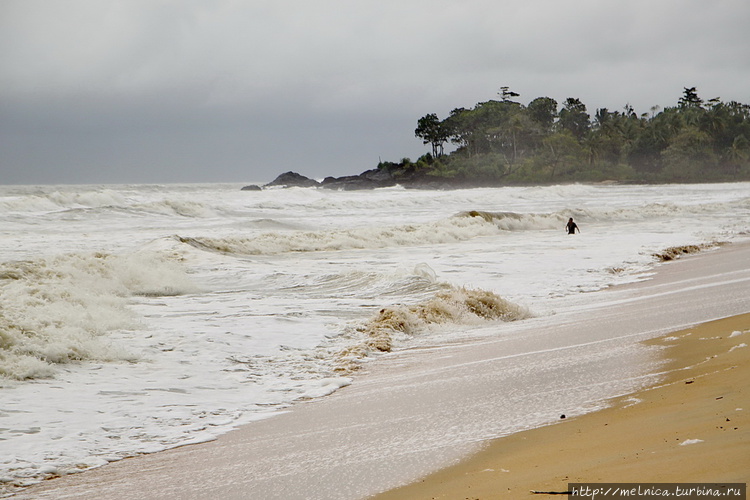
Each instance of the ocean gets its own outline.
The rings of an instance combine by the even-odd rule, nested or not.
[[[522,322],[575,308],[583,313],[597,293],[614,285],[644,280],[657,267],[666,248],[689,248],[708,252],[718,243],[744,241],[750,236],[750,183],[686,185],[570,185],[426,191],[390,188],[367,191],[333,191],[309,187],[242,192],[240,184],[56,186],[0,186],[0,480],[7,485],[24,485],[144,453],[210,440],[240,425],[279,414],[296,402],[325,396],[360,379],[371,361],[396,352],[505,335]],[[563,228],[572,216],[581,233],[569,236]],[[586,397],[607,398],[613,385]]]

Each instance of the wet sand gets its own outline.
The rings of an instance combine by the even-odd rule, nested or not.
[[[750,482],[750,346],[750,313],[707,323],[646,342],[652,345],[665,346],[664,354],[670,360],[665,367],[664,379],[655,386],[615,400],[610,408],[573,419],[563,419],[557,424],[524,432],[494,441],[484,450],[458,465],[445,469],[407,486],[376,496],[377,500],[544,498],[552,496],[530,492],[565,492],[569,482]]]

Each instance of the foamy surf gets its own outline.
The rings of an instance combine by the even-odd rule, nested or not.
[[[84,361],[134,361],[139,356],[129,351],[128,346],[115,343],[107,338],[107,333],[118,330],[131,330],[138,327],[138,320],[128,307],[128,298],[135,295],[155,297],[193,292],[197,290],[180,266],[157,255],[149,254],[112,255],[100,253],[87,254],[79,253],[19,262],[5,262],[0,267],[0,375],[19,380],[54,376],[55,365]]]
[[[0,187],[0,401],[0,476],[11,485],[37,481],[52,474],[65,474],[133,455],[212,439],[236,426],[273,414],[298,400],[322,396],[357,380],[356,369],[389,349],[393,351],[506,334],[532,309],[535,316],[551,315],[561,308],[586,309],[591,292],[638,279],[655,264],[654,254],[666,249],[746,238],[750,231],[749,184],[686,186],[594,186],[580,185],[425,192],[393,188],[360,193],[305,189],[240,192],[241,185]],[[562,230],[567,217],[575,217],[582,234],[568,237]]]
[[[699,216],[747,207],[747,201],[743,199],[738,202],[711,204],[707,206],[678,205],[661,203],[651,204],[636,208],[608,209],[586,208],[569,209],[545,213],[498,212],[478,210],[467,210],[445,218],[407,225],[367,225],[360,227],[314,231],[304,230],[300,227],[279,221],[272,221],[281,230],[259,232],[250,237],[242,234],[236,234],[219,237],[174,235],[175,240],[202,250],[249,256],[309,252],[326,252],[346,250],[360,250],[458,243],[483,238],[502,235],[507,232],[530,231],[560,231],[570,217],[600,224],[629,224],[633,221],[649,219],[667,224],[676,218]],[[261,231],[270,223],[255,225]]]
[[[448,244],[497,235],[504,231],[550,230],[560,227],[567,219],[569,213],[541,214],[497,213],[475,211],[467,211],[450,217],[418,224],[379,226],[366,226],[354,228],[317,231],[287,230],[260,233],[252,236],[235,235],[219,238],[200,236],[174,236],[175,240],[202,250],[241,255],[273,255],[298,252],[326,252],[344,250],[359,250],[415,246]]]
[[[430,245],[459,242],[474,238],[496,234],[498,226],[485,224],[461,217],[452,217],[434,222],[419,224],[378,227],[367,226],[342,230],[266,232],[249,237],[240,235],[220,238],[175,236],[178,241],[203,250],[240,255],[274,255],[297,252],[326,252],[344,250],[358,250],[397,247]]]

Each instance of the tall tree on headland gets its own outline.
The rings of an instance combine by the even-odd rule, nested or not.
[[[577,98],[567,98],[563,104],[563,108],[559,113],[559,119],[558,123],[562,129],[570,131],[577,139],[581,140],[589,129],[590,125],[589,121],[590,117],[586,110],[586,106]]]
[[[419,119],[415,131],[415,135],[423,140],[423,144],[431,144],[433,157],[437,158],[444,154],[444,143],[448,140],[449,134],[447,127],[439,120],[436,114],[432,113]]]
[[[557,110],[558,104],[556,100],[548,97],[538,97],[529,103],[527,107],[528,113],[531,119],[541,127],[542,132],[546,133],[550,132],[557,116]]]
[[[506,102],[517,103],[511,99],[519,96],[520,98],[520,94],[511,90],[509,86],[502,86],[497,94],[501,97],[502,102]]]
[[[678,103],[679,107],[684,108],[697,107],[701,107],[704,101],[698,97],[697,91],[695,86],[690,88],[685,87],[683,92],[683,96],[679,99]]]

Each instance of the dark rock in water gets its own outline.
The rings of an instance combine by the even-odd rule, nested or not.
[[[392,175],[388,170],[382,169],[372,169],[355,176],[331,177],[325,178],[320,186],[330,189],[349,190],[374,189],[377,188],[394,186],[396,183]]]
[[[359,177],[361,177],[373,182],[388,184],[395,184],[394,178],[392,174],[389,170],[385,169],[372,169],[362,173]]]
[[[458,187],[470,187],[464,183],[455,180],[430,177],[425,170],[411,164],[406,166],[394,165],[368,170],[358,175],[335,177],[326,177],[321,183],[294,172],[287,172],[280,175],[273,181],[263,187],[275,186],[294,187],[320,187],[337,190],[361,190],[388,187],[399,185],[413,189],[454,189]]]
[[[242,191],[261,191],[262,189],[263,188],[257,185],[249,185],[241,188]]]
[[[306,177],[295,172],[290,171],[279,175],[275,180],[265,185],[265,187],[272,186],[301,187],[313,187],[321,185],[316,180]]]

